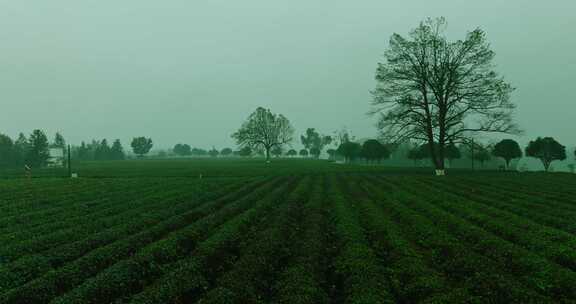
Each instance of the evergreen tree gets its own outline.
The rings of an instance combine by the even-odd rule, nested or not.
[[[123,160],[125,159],[125,155],[124,150],[119,139],[116,139],[113,143],[113,144],[110,151],[110,159],[115,160]]]
[[[46,165],[49,158],[49,143],[46,134],[42,131],[37,129],[33,131],[28,140],[29,144],[29,148],[27,152],[26,158],[26,162],[29,166],[38,168]]]
[[[66,142],[63,136],[58,132],[57,132],[55,136],[54,143],[53,142],[53,147],[58,148],[65,149],[66,145]]]
[[[98,145],[95,151],[95,159],[98,160],[109,160],[111,155],[111,149],[106,139],[103,139]]]
[[[14,153],[14,162],[16,166],[20,166],[24,165],[27,155],[30,146],[28,140],[24,134],[20,133],[18,138],[14,143],[13,151]]]
[[[89,157],[89,149],[85,142],[83,141],[82,141],[80,146],[75,149],[76,154],[76,158],[80,160],[90,160]]]
[[[0,167],[12,167],[15,165],[14,160],[14,143],[10,137],[6,135],[2,134],[0,134]]]

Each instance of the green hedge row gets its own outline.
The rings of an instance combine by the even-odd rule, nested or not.
[[[341,185],[337,183],[334,176],[330,176],[329,186],[327,190],[327,196],[331,204],[332,218],[334,222],[336,235],[338,236],[339,249],[333,265],[335,272],[339,279],[339,284],[338,288],[342,288],[342,295],[344,303],[394,303],[394,297],[389,288],[389,283],[384,266],[370,245],[366,236],[366,232],[360,224],[356,207],[357,202],[347,199],[340,189]]]
[[[231,269],[223,274],[217,279],[215,284],[218,288],[209,292],[199,303],[215,303],[216,299],[220,299],[222,292],[226,293],[229,299],[236,302],[242,301],[250,303],[271,302],[271,290],[284,261],[288,260],[293,256],[292,247],[300,221],[304,215],[302,205],[307,201],[311,189],[316,181],[306,178],[299,182],[298,186],[292,191],[286,194],[282,203],[277,205],[270,212],[268,217],[272,224],[266,228],[261,228],[239,248],[239,258],[234,264]],[[191,302],[195,300],[190,297],[184,297],[182,302]]]
[[[526,298],[533,291],[557,300],[576,297],[576,290],[572,282],[576,281],[572,273],[521,247],[507,241],[439,208],[434,206],[432,202],[442,200],[442,198],[418,189],[418,194],[409,192],[416,191],[411,185],[397,180],[394,184],[397,188],[396,197],[402,201],[401,205],[411,209],[422,217],[430,221],[431,226],[436,227],[436,231],[450,231],[450,237],[455,238],[457,242],[467,245],[463,248],[479,256],[475,258],[465,255],[465,259],[469,263],[482,257],[491,261],[493,267],[475,265],[470,271],[477,272],[492,268],[490,274],[502,273],[502,279],[498,286],[493,286],[483,293],[500,292],[502,297],[507,296],[511,299],[519,299]],[[483,281],[492,283],[499,282],[494,279],[482,278]],[[516,282],[521,282],[525,287],[515,286]],[[451,258],[447,261],[457,261],[457,259]],[[436,244],[435,248],[442,248]]]
[[[130,209],[126,212],[120,213],[115,207],[105,213],[115,215],[98,220],[87,218],[88,225],[78,226],[84,229],[74,229],[72,234],[68,233],[62,237],[65,244],[61,246],[53,246],[49,250],[42,252],[35,247],[31,247],[38,251],[34,254],[26,256],[0,268],[0,291],[16,287],[44,273],[55,269],[93,250],[134,234],[158,223],[165,219],[185,212],[198,204],[194,202],[190,203],[179,193],[172,194],[156,192],[159,194],[146,197],[141,202],[121,204],[115,203],[119,206],[126,206]],[[221,195],[238,188],[243,184],[234,184],[219,191],[212,192],[216,195]],[[55,238],[52,234],[50,236],[41,238],[50,240]],[[95,233],[90,234],[91,230],[99,230]],[[163,204],[157,204],[160,200]],[[58,240],[54,243],[62,243]]]
[[[113,264],[134,254],[137,250],[166,236],[171,232],[187,226],[217,210],[228,203],[249,194],[255,189],[262,186],[263,181],[257,181],[240,190],[213,201],[209,201],[185,213],[167,219],[137,234],[94,250],[59,269],[50,272],[28,283],[13,289],[0,296],[0,303],[46,303],[55,297],[79,285],[87,279]]]
[[[377,204],[383,200],[371,196],[374,192],[366,187],[366,182],[358,178],[349,180],[347,189],[350,196],[357,198],[357,204],[363,224],[373,248],[386,263],[386,273],[398,301],[405,303],[419,303],[451,292],[454,295],[460,295],[462,299],[466,299],[468,295],[465,290],[454,288],[443,273],[433,268],[426,263],[425,252],[418,250],[414,243],[407,239],[399,223],[394,221],[390,213],[383,211]]]
[[[252,190],[248,196],[242,198],[234,197],[227,201],[220,204],[216,204],[205,209],[201,217],[191,224],[164,236],[163,238],[140,249],[128,259],[124,259],[105,269],[68,293],[51,302],[56,303],[108,303],[119,297],[139,292],[142,288],[153,281],[180,259],[193,252],[201,241],[210,236],[215,229],[237,215],[250,208],[268,194],[279,183],[273,182]]]
[[[296,236],[293,242],[292,257],[290,263],[280,274],[278,279],[274,285],[274,302],[283,304],[328,303],[328,284],[326,275],[330,261],[330,254],[329,250],[330,242],[328,235],[331,228],[328,223],[329,219],[327,214],[324,188],[325,184],[324,177],[315,177],[320,180],[315,182],[308,201],[302,206],[303,217],[301,226],[296,228]]]
[[[241,241],[245,239],[249,233],[250,228],[267,217],[270,212],[279,206],[282,206],[286,195],[293,187],[295,180],[291,179],[283,184],[273,191],[266,191],[269,195],[263,195],[261,200],[253,204],[251,208],[246,209],[241,213],[229,220],[205,240],[199,243],[192,255],[180,260],[168,271],[141,292],[131,298],[131,303],[160,303],[181,302],[183,298],[195,298],[209,289],[212,284],[211,276],[221,271],[224,266],[232,263]]]

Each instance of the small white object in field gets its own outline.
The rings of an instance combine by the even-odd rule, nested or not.
[[[78,174],[76,173],[72,173],[71,176],[71,178],[78,178]]]
[[[445,171],[443,170],[435,170],[436,176],[443,176],[445,175]]]

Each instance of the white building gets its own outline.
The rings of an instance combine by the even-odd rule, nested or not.
[[[49,149],[49,153],[48,166],[51,167],[63,167],[64,165],[64,150],[61,148],[51,148]]]

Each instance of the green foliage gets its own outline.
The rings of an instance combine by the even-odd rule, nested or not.
[[[335,149],[328,149],[327,152],[328,155],[330,160],[334,160],[337,154],[337,150]]]
[[[361,151],[362,147],[359,143],[353,142],[348,141],[341,144],[340,145],[337,150],[338,154],[342,155],[345,159],[345,161],[349,163],[353,160],[360,156]]]
[[[113,143],[113,144],[110,150],[110,159],[113,160],[124,160],[125,158],[125,153],[121,143],[119,139],[116,139]]]
[[[225,148],[220,151],[220,154],[225,157],[232,155],[233,152],[231,148]]]
[[[276,146],[281,146],[292,142],[294,130],[287,118],[281,114],[274,114],[268,109],[258,107],[248,118],[242,125],[239,130],[231,135],[242,148],[247,146],[257,151],[264,151],[268,162],[270,156],[270,150]]]
[[[151,138],[139,137],[137,137],[132,139],[131,146],[132,148],[134,153],[138,155],[140,157],[142,157],[150,151],[153,146],[153,143]]]
[[[272,148],[271,153],[273,155],[276,157],[280,157],[282,155],[283,151],[282,147],[280,146],[274,146],[276,147]]]
[[[208,155],[208,151],[205,150],[200,148],[193,148],[191,151],[191,155],[196,156],[204,156]]]
[[[110,146],[107,139],[101,140],[94,140],[87,144],[83,140],[79,146],[72,147],[72,158],[77,161],[91,161],[124,160],[126,157],[123,147],[119,139],[114,140],[112,146]]]
[[[182,144],[178,143],[180,144],[176,144],[173,149],[173,153],[180,156],[188,156],[192,154],[192,150],[189,144]]]
[[[219,157],[217,156],[221,153],[214,147],[208,152],[211,157]]]
[[[414,162],[415,165],[420,161],[426,158],[426,155],[424,151],[421,146],[414,146],[408,150],[406,157]]]
[[[58,132],[55,135],[53,146],[53,147],[58,148],[65,149],[66,147],[66,142],[63,136]]]
[[[377,140],[373,139],[364,142],[361,149],[360,154],[363,157],[368,161],[376,161],[380,162],[382,159],[386,159],[390,157],[390,152],[387,147],[383,145]]]
[[[291,149],[287,151],[286,155],[290,157],[293,157],[297,155],[298,154],[296,150],[295,149]]]
[[[47,137],[43,131],[39,130],[34,130],[30,136],[28,142],[28,147],[26,155],[26,163],[30,166],[35,168],[44,167],[47,163],[50,156],[49,153],[49,143]]]
[[[446,158],[450,161],[454,160],[455,159],[460,159],[461,157],[461,153],[457,146],[455,144],[451,143],[447,145],[446,144],[444,153]]]
[[[241,148],[239,152],[239,155],[243,157],[248,157],[252,156],[253,152],[251,148],[248,146],[244,146],[246,147]]]
[[[518,143],[511,139],[504,139],[496,144],[493,149],[492,153],[494,156],[503,158],[505,160],[507,170],[509,167],[510,161],[513,159],[522,157],[522,151]]]
[[[4,134],[0,134],[0,168],[13,167],[15,164],[15,157],[16,157],[15,153],[14,143],[10,137]]]
[[[556,160],[562,160],[566,159],[566,148],[551,137],[545,137],[543,138],[539,137],[535,140],[530,142],[526,148],[525,152],[527,156],[533,157],[539,159],[542,163],[546,171],[548,171],[552,162]]]
[[[320,158],[319,157],[324,147],[332,142],[331,136],[324,135],[320,135],[314,128],[309,128],[306,130],[306,134],[301,136],[301,142],[306,149],[310,151],[310,154],[316,158]]]
[[[447,22],[443,17],[422,22],[405,37],[398,34],[393,34],[384,56],[386,61],[378,64],[376,74],[377,86],[373,92],[373,114],[379,114],[378,127],[390,142],[403,142],[413,140],[428,142],[437,142],[444,148],[448,143],[462,141],[472,133],[520,133],[519,127],[513,122],[512,114],[515,107],[510,98],[514,88],[501,77],[494,69],[493,61],[495,54],[490,45],[483,30],[476,29],[467,33],[465,39],[450,41],[445,33]],[[439,149],[430,155],[437,170],[444,170],[444,149]]]
[[[103,139],[97,146],[95,150],[95,160],[110,160],[111,158],[111,149],[106,139]]]
[[[491,154],[489,148],[489,147],[479,144],[475,147],[474,154],[474,159],[478,160],[481,164],[482,168],[483,167],[485,162],[490,160],[491,158]]]
[[[543,184],[544,173],[527,174],[477,173],[478,178],[454,175],[447,179],[438,179],[417,174],[387,172],[371,166],[344,166],[316,160],[280,160],[268,165],[252,160],[139,160],[109,163],[134,167],[138,172],[147,171],[149,176],[128,176],[121,178],[83,178],[75,179],[35,178],[25,183],[18,179],[0,179],[2,207],[0,218],[0,304],[38,303],[458,303],[571,303],[576,296],[576,248],[573,198],[576,193],[576,181],[566,174],[547,175]],[[195,171],[179,177],[171,169],[185,164],[207,173],[200,182]],[[313,172],[297,171],[298,166],[315,168]],[[150,165],[161,177],[151,177]],[[262,169],[275,173],[265,178]]]
[[[19,133],[18,137],[14,143],[13,150],[14,148],[14,162],[15,166],[21,166],[25,163],[25,159],[27,154],[30,147],[30,146],[26,137],[23,133]]]
[[[309,154],[308,150],[304,149],[302,149],[299,151],[299,155],[302,157],[307,157]]]

